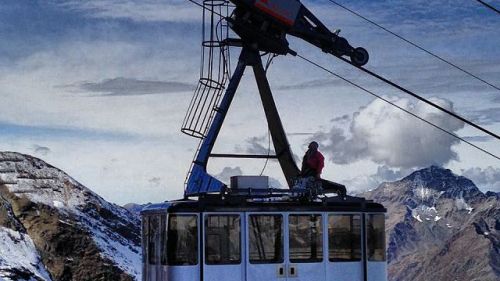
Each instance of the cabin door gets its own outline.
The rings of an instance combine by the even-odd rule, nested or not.
[[[246,252],[245,256],[246,272],[246,281],[287,281],[287,276],[286,265],[284,244],[287,235],[285,231],[286,221],[286,217],[284,213],[271,213],[267,214],[261,213],[247,213],[245,218],[246,220],[245,246]]]
[[[244,254],[244,249],[243,245],[245,228],[243,227],[245,218],[243,213],[204,213],[203,218],[203,246],[204,250],[203,259],[203,280],[208,281],[223,281],[227,280],[236,281],[245,281]]]
[[[325,224],[324,217],[321,213],[287,213],[287,234],[286,253],[287,251],[286,273],[288,281],[325,281],[325,247],[324,242],[326,238],[324,228]]]
[[[346,281],[366,281],[365,277],[364,256],[364,250],[363,217],[361,213],[329,213],[325,222],[327,226],[327,239],[328,249],[326,273],[327,280]]]

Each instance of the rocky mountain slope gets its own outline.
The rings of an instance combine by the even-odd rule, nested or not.
[[[0,280],[140,280],[141,268],[140,225],[139,218],[122,207],[109,203],[58,169],[34,157],[10,152],[0,152]]]
[[[388,210],[386,228],[388,255],[389,281],[407,280],[455,280],[459,281],[480,280],[489,281],[500,280],[500,202],[497,194],[493,193],[484,194],[468,179],[454,174],[449,170],[432,166],[425,169],[417,171],[399,181],[381,184],[378,188],[362,195],[385,205]]]

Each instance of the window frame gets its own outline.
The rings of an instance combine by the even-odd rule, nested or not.
[[[365,227],[364,231],[365,231],[366,242],[365,255],[367,262],[387,262],[387,237],[385,236],[386,228],[386,214],[384,213],[365,213]],[[383,240],[383,246],[384,248],[382,252],[383,254],[382,259],[373,259],[370,255],[369,253],[370,249],[370,242],[369,244],[370,233],[368,230],[370,218],[370,216],[382,216],[383,220],[382,219],[383,225],[383,236],[382,234]]]
[[[246,243],[246,255],[248,258],[248,263],[257,265],[262,264],[279,264],[284,263],[286,259],[285,254],[286,254],[285,247],[285,242],[286,222],[287,216],[286,218],[286,213],[282,212],[274,212],[276,213],[270,212],[263,213],[255,212],[248,212],[246,216],[246,227],[245,232],[247,233],[246,238],[247,236]],[[251,231],[250,229],[251,225],[250,221],[252,216],[277,216],[281,218],[281,256],[279,260],[271,261],[267,260],[261,261],[256,261],[251,259],[250,241]]]
[[[148,265],[149,265],[148,255],[149,245],[149,215],[145,216],[142,217],[141,222],[141,226],[142,246],[142,256],[143,264]]]
[[[148,265],[155,265],[153,266],[160,264],[160,260],[158,256],[157,257],[158,242],[162,243],[159,241],[157,241],[161,234],[161,229],[160,224],[161,216],[158,214],[153,214],[148,217],[148,225],[147,242],[148,240],[147,247],[147,261]],[[153,222],[156,222],[154,227],[156,228],[156,233],[152,233],[153,227]],[[154,234],[153,240],[152,238],[152,234]]]
[[[243,228],[245,227],[244,223],[244,213],[237,213],[229,212],[225,213],[215,212],[213,213],[204,213],[203,216],[203,251],[204,251],[203,255],[203,259],[204,265],[210,266],[227,265],[241,265],[243,261],[243,257],[244,249],[243,251],[244,239],[243,235],[244,233]],[[208,231],[207,230],[208,226],[207,225],[209,216],[229,216],[227,217],[235,216],[239,217],[239,261],[220,263],[208,263],[207,256],[208,252],[206,248],[208,243],[207,242],[207,235]]]
[[[166,241],[165,251],[167,251],[166,258],[166,266],[198,266],[200,262],[200,217],[198,213],[168,213],[166,219],[166,238],[165,243]],[[170,256],[168,253],[170,252],[169,248],[170,232],[169,233],[170,227],[170,220],[173,216],[182,217],[194,217],[196,222],[196,254],[195,252],[196,262],[194,263],[188,263],[190,264],[174,262],[176,263],[170,262]]]
[[[325,212],[319,211],[317,212],[287,212],[287,219],[286,223],[287,223],[285,231],[287,231],[286,241],[288,250],[287,260],[292,264],[299,263],[323,263],[325,259]],[[319,217],[320,229],[321,233],[319,235],[320,242],[319,244],[321,253],[318,258],[314,259],[291,259],[291,245],[290,241],[291,241],[290,217],[295,216],[310,216],[313,215]]]
[[[328,212],[326,220],[327,223],[326,228],[327,234],[327,239],[326,244],[328,248],[327,255],[328,261],[332,263],[353,262],[361,262],[363,259],[365,246],[363,237],[363,213],[353,212],[338,212],[340,213],[332,212]],[[330,258],[330,216],[358,216],[359,220],[359,258],[349,259]]]

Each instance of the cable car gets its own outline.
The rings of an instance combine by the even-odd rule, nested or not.
[[[310,197],[296,191],[253,188],[233,188],[223,196],[208,195],[197,200],[185,199],[147,206],[142,212],[143,281],[286,281],[387,281],[385,237],[385,208],[381,205],[362,198],[348,196],[344,198],[321,195]]]
[[[332,32],[304,6],[298,0],[230,0],[236,6],[230,17],[220,13],[229,10],[229,0],[204,0],[203,5],[203,25],[202,62],[200,78],[181,128],[182,133],[201,139],[187,177],[183,199],[148,206],[141,211],[142,225],[143,281],[383,281],[387,280],[385,245],[385,208],[380,204],[357,197],[348,196],[344,185],[324,179],[306,179],[296,164],[267,79],[267,68],[275,55],[297,54],[288,47],[287,34],[300,38],[337,57],[350,56],[352,64],[360,66],[368,62],[368,53],[362,48],[354,48],[336,32]],[[239,84],[247,67],[252,69],[262,103],[275,155],[212,153],[214,145]],[[276,159],[281,167],[289,189],[270,189],[267,176],[234,176],[229,186],[207,172],[208,160],[213,157],[228,158]],[[227,84],[229,47],[241,48],[237,65]],[[232,29],[240,38],[229,38],[228,28]],[[266,53],[270,56],[265,68],[261,59]]]

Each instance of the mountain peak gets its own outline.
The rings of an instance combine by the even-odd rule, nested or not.
[[[416,171],[399,181],[408,184],[409,190],[414,190],[417,188],[427,188],[442,193],[442,197],[455,198],[460,198],[471,199],[477,197],[477,196],[484,197],[484,195],[471,180],[465,177],[454,174],[450,169],[446,169],[438,166],[432,165],[432,166]]]
[[[0,245],[17,253],[30,253],[32,257],[27,263],[34,265],[28,268],[25,263],[19,263],[16,255],[6,256],[4,252],[0,254],[0,280],[20,280],[18,276],[36,276],[25,280],[93,280],[106,276],[108,280],[120,280],[124,281],[139,280],[141,275],[140,250],[140,219],[121,207],[106,201],[59,169],[35,157],[13,152],[0,152],[0,237],[11,237]],[[44,278],[48,274],[52,278]]]

